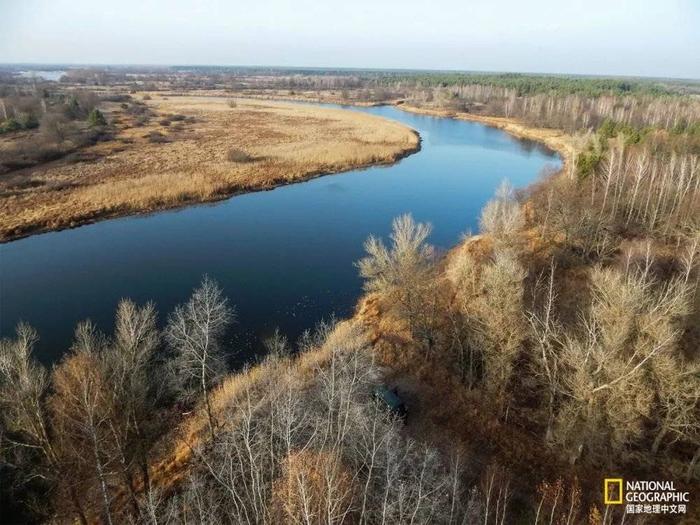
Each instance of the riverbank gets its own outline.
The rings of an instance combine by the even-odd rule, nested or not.
[[[516,137],[541,143],[558,153],[563,158],[562,172],[571,168],[578,147],[576,137],[558,129],[535,127],[519,121],[513,118],[499,117],[434,108],[427,108],[415,106],[405,103],[402,99],[373,102],[344,98],[333,91],[323,96],[319,96],[318,92],[297,92],[293,95],[281,91],[271,94],[245,93],[245,98],[260,100],[270,100],[311,103],[334,104],[355,107],[373,107],[389,105],[405,111],[423,115],[477,122],[492,127],[500,129]]]
[[[420,136],[404,125],[374,116],[339,110],[269,101],[233,100],[224,97],[174,96],[163,94],[156,100],[148,100],[147,105],[153,116],[147,125],[135,125],[117,104],[105,109],[115,129],[114,139],[83,149],[79,159],[64,159],[7,174],[0,183],[0,241],[6,242],[37,233],[74,227],[106,219],[147,213],[225,199],[238,194],[265,190],[322,176],[375,165],[391,164],[420,149]]]
[[[567,171],[572,165],[576,152],[576,144],[575,137],[557,129],[533,127],[511,118],[499,117],[436,109],[423,108],[403,103],[392,104],[401,110],[418,114],[476,122],[500,129],[516,137],[541,143],[558,153],[563,159],[562,171]]]

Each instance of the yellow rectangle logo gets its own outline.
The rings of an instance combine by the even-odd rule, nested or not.
[[[615,504],[623,504],[623,478],[606,478],[604,481],[604,504],[608,505]]]

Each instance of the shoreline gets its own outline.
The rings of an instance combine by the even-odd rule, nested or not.
[[[394,164],[411,155],[420,152],[422,139],[416,130],[410,129],[417,139],[415,146],[396,153],[391,159],[382,161],[347,166],[336,170],[315,170],[293,180],[273,180],[269,184],[223,192],[213,196],[160,205],[151,209],[116,209],[91,216],[79,217],[64,225],[48,226],[41,225],[17,232],[13,232],[0,240],[0,245],[9,243],[37,235],[74,229],[108,220],[147,216],[153,214],[168,211],[173,211],[199,205],[215,204],[237,196],[265,191],[269,191],[288,185],[306,182],[316,178]],[[266,99],[287,102],[329,103],[333,104],[362,107],[388,105],[410,113],[475,122],[499,129],[517,138],[536,141],[548,147],[560,155],[562,159],[561,173],[565,172],[573,162],[574,149],[570,142],[570,136],[561,130],[531,127],[513,119],[418,107],[396,101],[381,104],[369,103],[358,104],[350,102],[342,104],[314,99],[292,99],[281,97],[271,97]],[[254,97],[239,97],[254,100],[262,99]]]
[[[379,102],[366,102],[347,100],[324,99],[320,97],[284,96],[246,94],[238,98],[258,100],[274,100],[315,104],[330,104],[342,106],[365,108],[370,107],[391,106],[410,113],[475,122],[504,131],[509,134],[518,138],[535,141],[545,145],[560,155],[562,159],[562,172],[569,169],[575,154],[575,149],[571,142],[573,136],[560,129],[535,127],[521,122],[513,118],[484,115],[440,109],[418,107],[405,103],[402,99]]]
[[[6,244],[33,236],[75,229],[108,220],[123,219],[143,217],[163,212],[174,211],[201,205],[212,205],[238,196],[274,190],[278,188],[300,183],[307,182],[320,177],[337,175],[357,170],[364,170],[375,167],[390,166],[421,150],[422,139],[416,130],[409,130],[418,138],[415,146],[397,153],[391,160],[371,162],[341,168],[337,170],[319,170],[311,171],[301,177],[291,180],[286,179],[271,182],[270,185],[261,185],[214,195],[208,198],[186,201],[159,206],[152,209],[128,210],[117,209],[109,213],[101,213],[93,217],[87,216],[64,226],[32,228],[0,239],[0,246]]]
[[[393,165],[404,158],[421,150],[421,135],[409,126],[400,124],[406,137],[404,142],[393,144],[394,149],[371,157],[365,155],[366,159],[348,159],[348,162],[334,162],[329,166],[321,166],[313,162],[305,166],[300,165],[294,176],[288,177],[271,171],[268,176],[264,165],[259,173],[265,177],[256,177],[248,181],[233,181],[230,186],[221,188],[215,193],[205,195],[193,193],[178,200],[165,200],[144,206],[133,206],[129,203],[121,204],[117,203],[111,208],[96,210],[87,210],[83,213],[75,213],[60,220],[46,221],[41,219],[13,228],[9,225],[0,232],[0,245],[9,243],[36,235],[69,230],[107,220],[144,216],[162,212],[176,210],[198,205],[214,204],[241,195],[271,190],[284,186],[308,181],[323,176],[327,176],[376,167]],[[396,123],[387,119],[369,116],[381,125],[396,127]]]
[[[461,120],[480,123],[487,126],[499,129],[518,138],[535,141],[545,145],[560,155],[562,159],[561,172],[565,172],[570,166],[573,161],[575,149],[571,143],[572,136],[561,130],[550,128],[540,128],[527,125],[512,118],[498,117],[445,110],[422,108],[403,103],[392,103],[394,107],[403,111],[416,114]]]

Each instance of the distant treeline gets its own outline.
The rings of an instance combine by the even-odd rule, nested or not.
[[[510,89],[515,89],[517,97],[545,93],[554,93],[562,95],[579,94],[590,96],[597,96],[609,94],[620,95],[636,94],[653,95],[662,95],[672,93],[667,85],[658,80],[630,78],[610,78],[523,74],[513,73],[447,73],[443,74],[414,74],[401,77],[391,77],[391,82],[401,81],[413,83],[418,86],[429,87],[443,87],[465,85],[485,85]]]

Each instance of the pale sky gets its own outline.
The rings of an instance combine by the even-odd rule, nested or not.
[[[293,0],[0,0],[0,63],[152,64],[253,65],[325,67],[404,68],[662,76],[700,78],[700,0]]]

